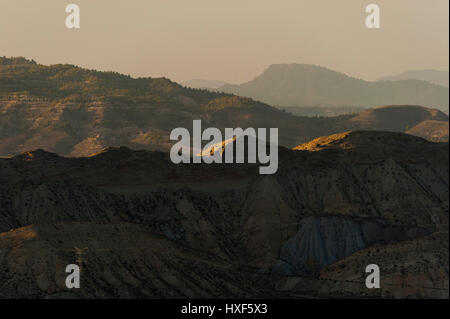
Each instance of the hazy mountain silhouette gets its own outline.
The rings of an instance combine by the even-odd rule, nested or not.
[[[412,80],[410,79],[417,80],[426,81],[434,84],[444,86],[448,88],[449,86],[449,71],[433,70],[410,70],[397,75],[381,77],[378,81],[389,81],[408,80]]]
[[[417,80],[373,82],[366,81],[348,76],[344,74],[319,66],[303,64],[276,64],[269,67],[263,73],[247,83],[236,85],[226,85],[218,89],[221,91],[251,98],[276,106],[297,106],[301,107],[322,106],[354,106],[371,107],[379,105],[404,104],[421,105],[447,110],[449,103],[448,89],[440,86]]]

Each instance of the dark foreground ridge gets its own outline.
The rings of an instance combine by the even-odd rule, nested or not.
[[[423,297],[448,298],[448,143],[433,143],[420,138],[400,133],[378,132],[349,132],[326,137],[298,146],[296,150],[280,149],[279,170],[274,176],[259,175],[257,164],[172,164],[167,153],[114,148],[107,149],[91,157],[67,158],[40,150],[0,159],[0,298],[24,297],[31,298],[78,297],[82,298],[175,297],[205,298],[228,297],[399,297]],[[73,290],[65,288],[65,265],[75,262],[74,247],[87,247],[82,266],[82,288]],[[365,266],[376,263],[381,268],[381,290],[365,288]]]

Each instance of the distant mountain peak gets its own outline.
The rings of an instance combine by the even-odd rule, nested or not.
[[[262,74],[261,74],[256,78],[261,77],[276,73],[280,73],[287,77],[291,74],[296,76],[300,73],[306,72],[306,75],[317,74],[330,74],[350,78],[349,76],[343,73],[335,71],[325,67],[317,65],[312,64],[292,63],[287,63],[285,64],[273,64],[264,70]]]
[[[218,89],[221,91],[247,97],[273,105],[285,107],[314,107],[318,106],[325,107],[374,107],[380,105],[400,104],[421,105],[447,110],[449,103],[448,89],[431,83],[424,82],[419,80],[371,82],[360,79],[317,65],[292,63],[288,64],[272,64],[259,75],[249,82],[238,85],[226,85]]]
[[[424,81],[449,88],[449,71],[428,69],[424,69],[422,70],[411,70],[395,75],[382,77],[377,81],[389,81],[410,80],[417,80]]]

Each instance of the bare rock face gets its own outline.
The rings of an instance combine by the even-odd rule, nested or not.
[[[292,265],[292,268],[297,270],[306,269],[312,265],[307,263],[315,263],[319,269],[333,263],[355,252],[364,248],[365,244],[360,225],[349,219],[338,217],[307,217],[301,221],[299,231],[282,246],[280,256],[281,260]]]
[[[289,275],[314,271],[311,267],[319,269],[334,263],[354,253],[367,247],[377,244],[383,244],[407,240],[424,236],[430,233],[428,229],[409,226],[398,226],[386,224],[380,221],[372,220],[354,220],[347,217],[311,217],[302,218],[300,223],[300,227],[297,233],[282,245],[280,255],[280,259],[275,268],[275,271]]]
[[[366,264],[377,263],[392,285],[382,285],[377,297],[448,297],[448,217],[448,144],[431,142],[405,134],[381,132],[352,132],[326,137],[291,150],[280,148],[279,171],[273,176],[261,176],[255,164],[172,164],[167,153],[136,151],[125,148],[110,148],[91,157],[67,158],[39,150],[0,160],[0,297],[56,298],[209,297],[373,297],[374,292],[368,292],[364,283],[364,272]],[[74,293],[63,286],[64,267],[75,260],[74,247],[88,247],[84,263],[84,288]]]

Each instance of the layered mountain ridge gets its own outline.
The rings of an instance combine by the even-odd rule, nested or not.
[[[279,171],[273,176],[259,176],[257,164],[172,164],[167,153],[131,150],[126,148],[109,148],[92,157],[67,158],[39,150],[0,160],[0,296],[41,297],[264,297],[448,297],[448,143],[432,143],[420,138],[400,133],[357,131],[323,138],[291,150],[280,148]],[[62,282],[64,267],[75,259],[73,247],[88,247],[84,262],[85,286],[75,292],[65,289]],[[382,273],[382,289],[369,292],[364,283],[364,265],[378,263]]]
[[[358,114],[333,117],[307,117],[295,116],[254,100],[231,95],[187,88],[163,78],[134,78],[116,73],[88,70],[70,65],[58,65],[46,66],[21,58],[0,58],[0,156],[9,156],[40,148],[66,156],[87,156],[110,146],[114,147],[125,146],[135,149],[167,151],[173,143],[169,139],[171,130],[178,127],[191,128],[193,120],[201,119],[203,127],[232,128],[279,127],[279,144],[290,148],[318,137],[350,130],[387,130],[412,133],[436,141],[448,141],[448,116],[437,110],[413,105],[395,106],[371,109]],[[417,127],[422,121],[439,121]]]

